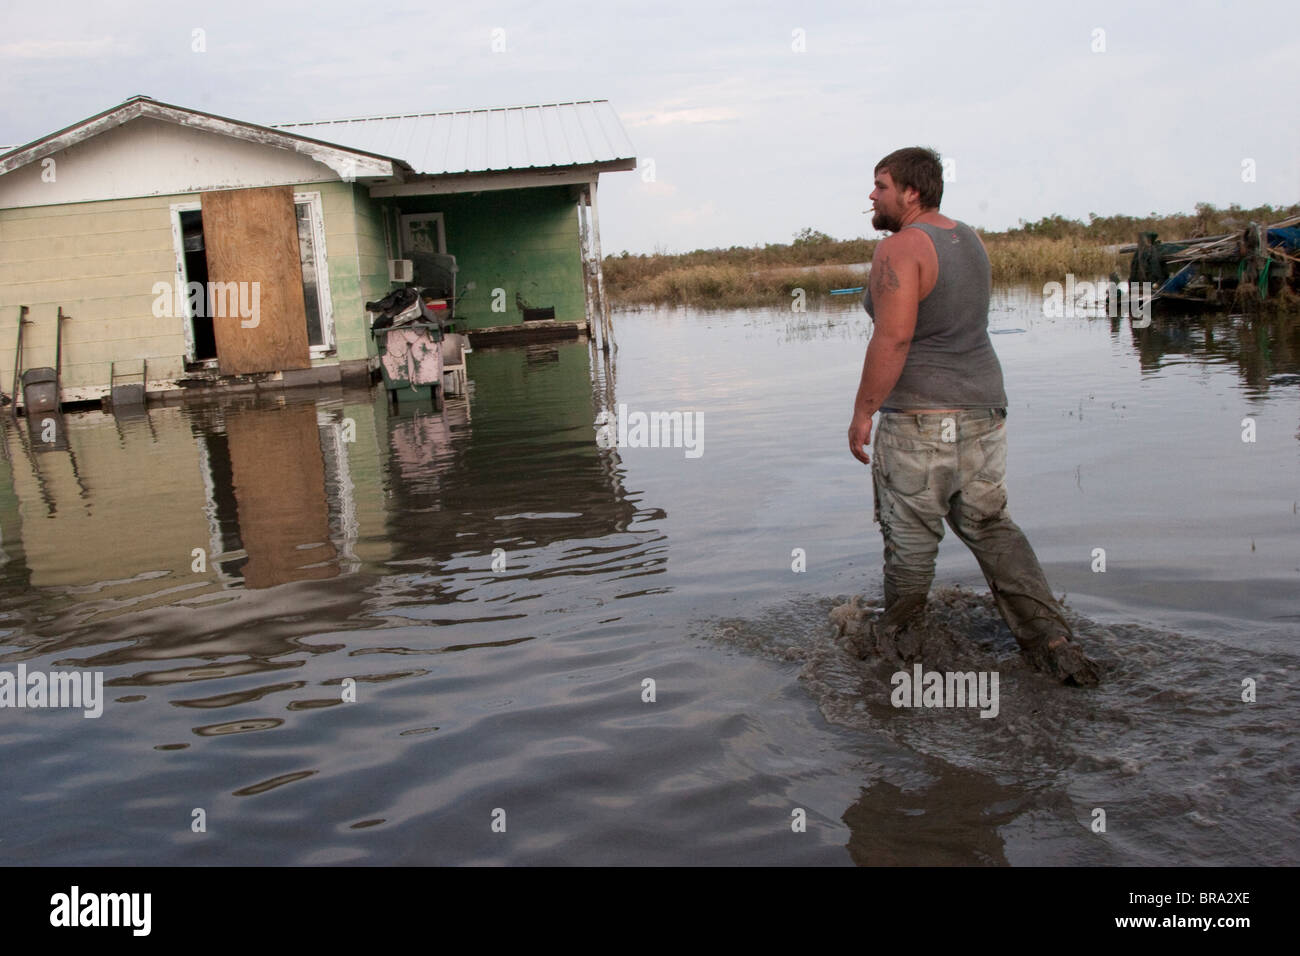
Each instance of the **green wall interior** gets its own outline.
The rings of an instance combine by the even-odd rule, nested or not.
[[[587,317],[576,202],[567,186],[559,186],[405,198],[398,200],[396,214],[443,212],[447,252],[457,257],[459,300],[456,317],[470,329],[522,323],[522,314],[515,301],[518,293],[528,307],[553,307],[558,321],[582,321]],[[504,290],[504,295],[494,297],[504,304],[504,311],[493,311],[494,289]],[[468,282],[476,285],[472,291],[464,291]]]

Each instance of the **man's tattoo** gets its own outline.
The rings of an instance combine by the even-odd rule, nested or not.
[[[888,256],[884,256],[879,264],[873,262],[871,272],[871,284],[873,293],[888,292],[897,292],[900,286],[900,282],[897,274],[890,263]]]

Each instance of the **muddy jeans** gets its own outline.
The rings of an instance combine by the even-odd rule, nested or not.
[[[1005,483],[1006,451],[1005,411],[1000,408],[919,414],[882,411],[872,444],[872,468],[876,517],[884,538],[884,588],[886,619],[895,623],[923,607],[934,576],[936,557],[946,522],[976,556],[1003,618],[1022,648],[1058,634],[1072,636],[1030,545],[1008,513]]]

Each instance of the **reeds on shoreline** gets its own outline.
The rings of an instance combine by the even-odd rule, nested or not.
[[[826,266],[800,273],[785,269],[753,270],[741,266],[703,264],[668,268],[629,287],[624,287],[606,277],[612,301],[617,304],[691,305],[710,308],[735,308],[793,302],[797,290],[802,288],[805,301],[829,296],[830,290],[860,286],[866,281],[864,272],[841,266]]]
[[[1113,248],[1072,239],[1029,238],[1023,239],[1004,239],[991,237],[984,239],[991,265],[993,282],[1000,283],[1031,281],[1063,281],[1067,274],[1083,277],[1106,276],[1113,272],[1121,272],[1127,276],[1127,262],[1121,267],[1121,257]]]
[[[829,296],[831,290],[865,286],[868,273],[847,263],[828,263],[802,268],[760,266],[756,263],[700,262],[685,264],[673,261],[681,257],[657,256],[608,259],[604,265],[606,285],[613,303],[620,305],[691,305],[710,308],[739,308],[791,302],[800,288],[806,301],[818,301]],[[1063,280],[1066,273],[1089,277],[1104,276],[1120,268],[1120,256],[1104,247],[1092,246],[1065,239],[1032,239],[1024,240],[986,240],[994,283]],[[857,301],[854,296],[844,296],[845,301]]]
[[[859,296],[829,296],[831,290],[865,285],[866,273],[851,266],[870,261],[878,241],[863,238],[841,241],[805,228],[792,243],[704,250],[678,254],[610,255],[603,262],[605,286],[615,305],[687,305],[710,308],[789,305],[800,288],[808,304],[826,301],[857,302]],[[1064,282],[1067,274],[1090,279],[1117,273],[1124,279],[1128,274],[1128,255],[1116,252],[1118,244],[1133,242],[1141,231],[1155,231],[1165,240],[1231,232],[1252,221],[1269,222],[1300,212],[1300,205],[1279,210],[1272,207],[1217,209],[1201,202],[1193,215],[1091,217],[1088,224],[1054,215],[1001,233],[980,232],[989,255],[994,284]]]

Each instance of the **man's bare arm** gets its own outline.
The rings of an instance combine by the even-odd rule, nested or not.
[[[911,237],[900,233],[882,242],[873,258],[869,280],[874,314],[874,329],[866,354],[849,434],[851,452],[863,463],[869,463],[870,457],[862,449],[870,440],[871,417],[878,410],[900,377],[912,339],[920,296],[920,261]]]

